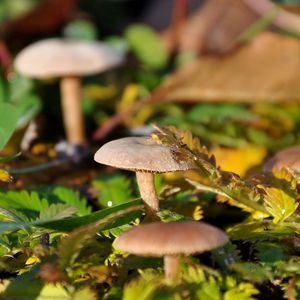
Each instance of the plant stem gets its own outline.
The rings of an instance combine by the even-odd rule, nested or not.
[[[170,281],[175,281],[178,279],[180,271],[180,256],[169,255],[165,255],[167,256],[164,256],[164,262],[165,278]]]
[[[146,209],[148,209],[150,213],[154,213],[158,211],[159,211],[159,200],[158,200],[155,188],[154,181],[154,174],[145,172],[137,171],[136,173],[137,181],[141,196],[146,205]]]
[[[85,136],[84,119],[82,110],[81,105],[81,85],[80,78],[75,76],[69,76],[61,79],[61,100],[65,130],[67,139],[68,142],[72,144],[81,145],[85,144]]]

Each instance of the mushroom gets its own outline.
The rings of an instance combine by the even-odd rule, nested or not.
[[[136,172],[137,181],[142,199],[143,199],[149,212],[152,213],[159,210],[159,202],[156,194],[154,182],[154,173],[160,173],[176,171],[182,171],[196,168],[193,161],[181,159],[176,156],[175,149],[167,145],[160,144],[150,137],[129,137],[107,142],[96,153],[94,157],[95,161],[99,163],[127,170],[131,170]]]
[[[263,169],[264,171],[268,172],[272,172],[273,169],[289,168],[293,169],[298,172],[300,172],[300,146],[294,146],[285,149],[277,153],[264,164]]]
[[[72,145],[84,145],[86,140],[83,114],[81,106],[81,87],[80,76],[89,75],[105,71],[119,64],[123,61],[123,57],[113,49],[102,43],[93,41],[84,41],[53,38],[42,40],[30,45],[21,51],[17,56],[15,62],[16,70],[20,73],[33,78],[42,79],[57,77],[61,78],[60,85],[64,126],[68,142]]]
[[[217,228],[204,222],[188,221],[183,221],[181,222],[173,222],[165,223],[159,222],[142,225],[135,227],[124,233],[115,240],[114,245],[117,249],[137,255],[144,256],[149,256],[164,257],[164,266],[166,279],[171,280],[177,280],[179,272],[180,255],[189,255],[211,250],[220,246],[228,242],[228,237],[224,232]]]

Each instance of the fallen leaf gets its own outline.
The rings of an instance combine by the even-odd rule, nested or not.
[[[211,151],[222,170],[226,171],[233,172],[243,177],[250,168],[260,164],[263,160],[267,153],[265,148],[254,145],[248,145],[248,146],[241,148],[234,149],[230,148],[223,148],[219,147],[211,150]]]
[[[192,63],[187,65],[171,76],[165,86],[173,87],[164,96],[164,100],[168,100],[186,102],[194,102],[213,101],[211,102],[230,101],[254,102],[265,101],[276,102],[296,100],[300,100],[300,61],[298,58],[300,54],[300,42],[295,39],[277,34],[268,32],[264,32],[256,36],[251,42],[241,47],[236,51],[223,57],[209,56],[205,56]]]

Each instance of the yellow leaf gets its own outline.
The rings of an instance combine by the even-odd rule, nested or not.
[[[126,110],[133,105],[133,104],[136,100],[138,96],[139,90],[139,86],[136,84],[128,84],[125,89],[122,96],[120,101],[118,105],[118,111],[122,111]]]
[[[6,170],[0,169],[0,181],[5,182],[11,182],[13,178],[12,178],[8,172]]]
[[[215,157],[218,164],[222,170],[226,171],[233,172],[243,177],[250,168],[260,164],[263,160],[266,155],[266,150],[260,146],[250,145],[243,148],[234,149],[226,148],[216,148],[211,151]]]
[[[117,91],[115,86],[111,85],[105,86],[103,86],[92,84],[84,87],[83,92],[84,95],[90,98],[95,100],[102,101],[112,97],[116,96]]]

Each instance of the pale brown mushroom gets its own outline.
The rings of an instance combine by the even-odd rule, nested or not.
[[[137,255],[144,256],[164,257],[164,266],[166,279],[171,280],[177,280],[179,273],[180,256],[185,255],[190,255],[207,251],[217,248],[228,242],[228,237],[223,231],[213,226],[203,222],[189,221],[178,222],[162,223],[163,222],[152,223],[135,227],[124,233],[114,241],[114,245],[117,249]]]
[[[298,172],[300,172],[300,146],[293,146],[280,151],[271,158],[264,164],[263,169],[263,170],[267,172],[271,172],[274,169],[289,168],[294,170]]]
[[[172,147],[158,143],[150,137],[128,137],[109,142],[103,145],[96,153],[94,157],[96,162],[122,169],[135,171],[141,196],[150,212],[155,212],[159,210],[159,202],[156,193],[154,183],[154,173],[160,173],[178,171],[182,171],[195,168],[195,165],[193,161],[185,160],[181,160],[177,158]]]
[[[20,73],[33,78],[42,79],[57,77],[61,78],[60,84],[61,92],[61,99],[64,123],[67,139],[70,144],[78,145],[82,145],[86,143],[84,120],[81,105],[81,85],[80,76],[89,75],[105,71],[123,62],[123,56],[103,43],[92,41],[84,41],[53,38],[40,41],[30,45],[24,49],[17,55],[15,63],[16,70]]]

